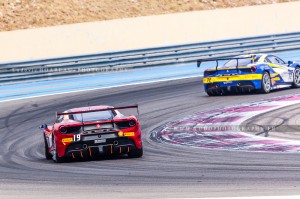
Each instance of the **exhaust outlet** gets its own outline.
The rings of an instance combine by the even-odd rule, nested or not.
[[[118,141],[116,139],[113,143],[114,145],[118,145]]]
[[[87,144],[83,144],[83,149],[87,149],[88,148]]]

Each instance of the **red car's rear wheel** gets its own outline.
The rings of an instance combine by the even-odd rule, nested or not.
[[[45,152],[45,156],[47,160],[48,160],[52,159],[52,155],[53,154],[49,153],[49,150],[45,135],[44,134],[44,138]]]
[[[59,163],[61,163],[65,161],[63,157],[59,157],[57,153],[56,144],[55,140],[53,137],[54,149],[54,154],[52,158],[54,161],[54,162]]]
[[[136,149],[129,152],[128,155],[129,158],[138,158],[143,156],[143,148],[139,149]]]

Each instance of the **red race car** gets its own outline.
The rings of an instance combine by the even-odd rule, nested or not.
[[[127,154],[128,157],[135,158],[141,157],[143,153],[140,124],[135,116],[125,116],[120,113],[119,110],[124,109],[136,108],[138,112],[138,106],[115,107],[109,106],[93,106],[89,107],[84,107],[67,110],[61,113],[57,113],[57,118],[53,125],[41,125],[40,127],[43,131],[45,146],[45,153],[46,159],[52,159],[56,162],[64,162],[65,160],[82,158],[83,159],[96,158],[102,155],[118,155]]]

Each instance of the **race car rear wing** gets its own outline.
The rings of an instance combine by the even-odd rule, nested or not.
[[[115,107],[108,108],[102,109],[98,109],[86,110],[82,111],[66,112],[56,113],[57,116],[68,115],[79,114],[93,112],[97,112],[110,110],[114,110],[129,109],[136,108],[137,110],[138,115],[139,113],[138,105],[133,105],[131,106]]]
[[[252,61],[252,63],[253,63],[255,59],[255,55],[247,57],[228,57],[224,58],[212,59],[198,59],[197,62],[197,67],[199,68],[201,64],[201,63],[206,62],[216,61],[216,70],[218,70],[219,62],[220,61],[232,60],[232,59],[236,60],[236,70],[238,70],[239,60],[244,59],[249,59],[249,57]]]
[[[101,109],[95,109],[80,111],[66,112],[56,113],[56,117],[60,116],[69,115],[77,114],[81,114],[81,125],[83,129],[83,131],[85,131],[88,125],[92,125],[96,123],[94,122],[88,122],[84,121],[84,116],[83,114],[85,113],[98,112],[110,110],[114,110],[129,109],[133,109],[133,108],[137,109],[137,113],[139,114],[139,112],[138,105],[132,105],[132,106],[114,107],[107,108]],[[112,123],[112,128],[116,128],[114,126],[115,120],[111,119],[107,120],[99,121],[97,121],[97,125],[102,124]]]

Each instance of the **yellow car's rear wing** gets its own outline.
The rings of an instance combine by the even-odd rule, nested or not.
[[[219,62],[220,61],[232,60],[232,59],[236,60],[236,70],[238,70],[239,60],[244,59],[248,59],[250,58],[252,62],[253,63],[254,63],[255,57],[255,55],[251,56],[243,57],[228,57],[224,58],[212,59],[198,59],[197,62],[197,67],[200,67],[203,62],[207,62],[216,61],[216,65],[215,69],[218,70]]]

